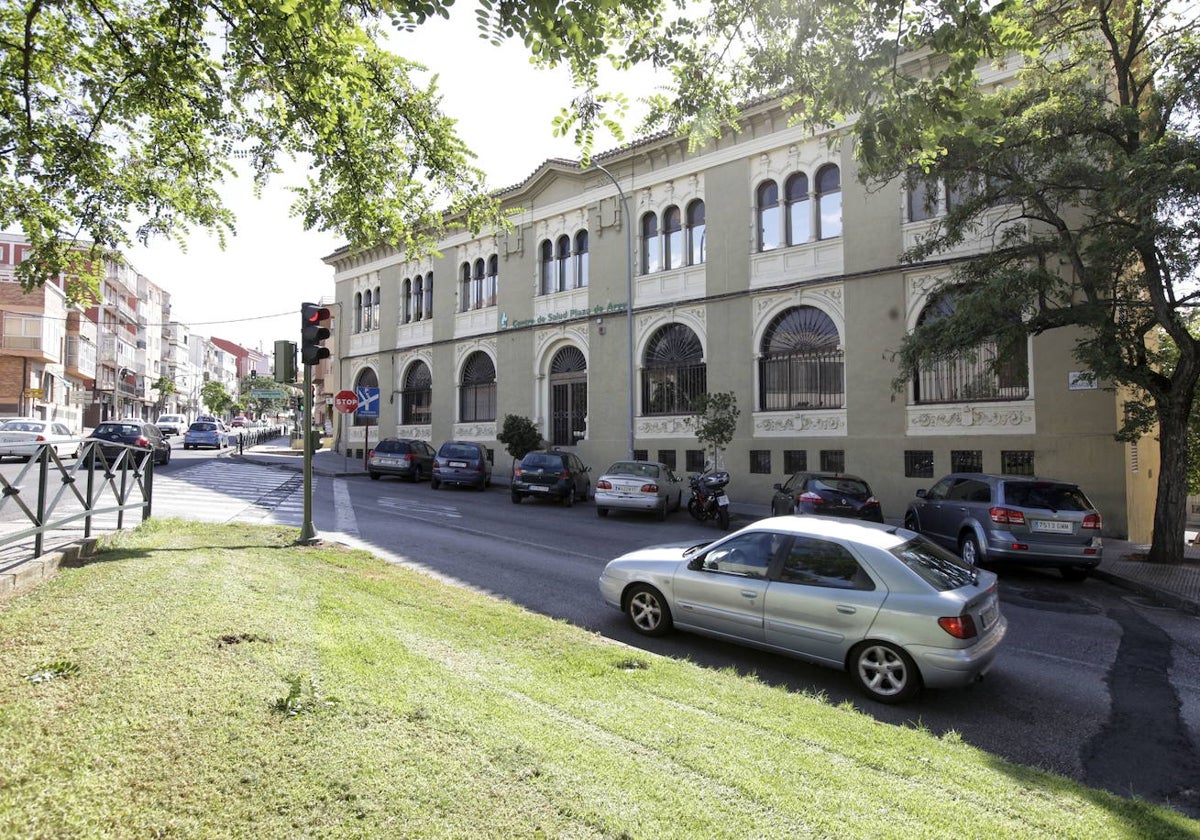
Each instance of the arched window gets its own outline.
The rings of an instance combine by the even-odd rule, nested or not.
[[[362,294],[360,292],[355,294],[354,301],[354,332],[359,333],[363,331],[362,318]]]
[[[557,239],[555,274],[555,291],[564,291],[572,287],[571,276],[571,238],[565,234]]]
[[[682,217],[678,207],[671,206],[664,212],[663,219],[664,248],[663,259],[663,267],[667,270],[680,267],[684,264]]]
[[[401,395],[402,405],[401,422],[406,425],[427,425],[431,423],[431,411],[432,377],[428,366],[421,360],[410,366],[405,376]]]
[[[431,270],[425,277],[424,315],[425,319],[432,318],[433,300],[433,272]]]
[[[380,319],[381,307],[381,288],[377,286],[374,291],[374,299],[372,317],[373,329],[379,329],[381,325]]]
[[[541,270],[540,283],[540,293],[544,295],[554,293],[554,246],[550,240],[544,240],[541,245],[540,266]]]
[[[369,290],[364,293],[362,310],[363,328],[366,332],[373,329],[372,314],[373,314],[372,297],[372,292]]]
[[[828,164],[818,170],[815,181],[816,185],[818,218],[819,229],[817,239],[827,239],[842,236],[842,200],[839,169],[836,165]]]
[[[688,205],[686,218],[687,232],[688,264],[695,265],[704,263],[706,258],[706,245],[705,206],[703,200],[696,199]]]
[[[661,269],[658,221],[656,214],[652,213],[645,213],[641,221],[641,258],[642,274],[657,272]]]
[[[412,282],[410,278],[406,278],[402,284],[403,323],[409,323],[413,320],[412,303]]]
[[[811,239],[811,208],[808,192],[808,176],[804,173],[795,173],[789,177],[785,185],[785,202],[788,230],[788,245],[804,244]]]
[[[485,292],[485,306],[495,306],[497,303],[498,287],[498,256],[494,254],[489,257],[487,268]]]
[[[577,288],[587,287],[589,283],[589,268],[588,264],[589,238],[588,231],[582,230],[575,235],[574,260],[574,271]]]
[[[660,328],[651,338],[646,347],[643,363],[642,380],[642,410],[645,415],[680,414],[691,413],[692,400],[698,395],[706,392],[706,366],[703,360],[703,348],[695,333],[684,325],[672,323]]]
[[[759,411],[778,411],[812,408],[841,408],[845,403],[844,355],[837,327],[826,313],[812,306],[800,306],[786,310],[775,317],[765,331],[760,349],[759,368]]]
[[[484,293],[485,269],[485,262],[482,258],[478,258],[474,261],[471,285],[471,308],[474,309],[482,308],[485,304]]]
[[[470,303],[471,269],[469,262],[463,262],[460,268],[460,312],[466,312],[471,308]]]
[[[419,274],[413,279],[412,298],[412,305],[413,319],[419,321],[424,317],[425,308],[424,297],[424,278]]]
[[[760,251],[768,251],[779,247],[782,243],[781,210],[779,204],[778,186],[775,182],[770,180],[762,183],[757,187],[756,198],[758,221],[758,241]]]
[[[378,379],[375,371],[369,367],[360,372],[355,381],[355,388],[379,388]],[[353,425],[358,426],[373,426],[378,424],[378,419],[374,417],[366,417],[355,413],[351,415],[353,418]]]
[[[587,412],[587,385],[586,358],[578,348],[571,346],[559,350],[552,359],[549,379],[551,412],[551,444],[558,446],[575,446],[585,434],[585,420]]]
[[[467,359],[463,368],[460,389],[459,418],[460,422],[494,421],[496,417],[496,380],[494,364],[489,356],[481,351],[475,351]]]
[[[932,361],[913,370],[914,403],[926,403],[1021,400],[1029,397],[1027,341],[1022,337],[1001,345],[992,339],[982,342],[971,352]],[[918,318],[919,326],[955,313],[956,306],[953,294],[948,292],[939,295],[928,303]]]

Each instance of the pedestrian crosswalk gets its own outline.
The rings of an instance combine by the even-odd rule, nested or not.
[[[302,474],[221,459],[169,474],[161,471],[154,476],[152,515],[156,518],[176,518],[208,522],[237,522],[257,524],[273,524],[301,527],[303,518]]]

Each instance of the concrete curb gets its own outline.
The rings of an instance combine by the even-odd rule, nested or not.
[[[89,559],[95,555],[99,537],[88,537],[41,556],[19,562],[0,571],[0,602],[5,602],[26,592],[56,575],[60,566],[65,563],[73,563]]]

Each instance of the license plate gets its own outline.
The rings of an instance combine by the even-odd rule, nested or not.
[[[983,628],[986,629],[994,624],[996,620],[998,612],[997,604],[993,601],[984,607],[980,612],[980,617]]]
[[[717,504],[723,507],[728,506],[729,502],[728,497],[724,496],[719,496],[717,499]]]
[[[455,468],[464,468],[468,465],[463,461],[449,461],[448,466]]]
[[[1072,522],[1063,521],[1041,520],[1031,520],[1030,523],[1031,530],[1040,532],[1059,533],[1073,533],[1074,529]]]
[[[532,485],[528,488],[532,492],[549,492],[549,488],[545,486]]]

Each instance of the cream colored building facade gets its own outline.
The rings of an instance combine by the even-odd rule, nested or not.
[[[576,451],[596,475],[613,460],[627,456],[631,397],[635,456],[667,461],[682,473],[699,470],[705,455],[685,421],[687,399],[697,391],[734,392],[741,412],[736,438],[725,454],[732,500],[768,504],[773,485],[799,469],[834,469],[867,477],[890,520],[898,521],[916,490],[955,470],[1028,472],[1078,481],[1105,515],[1104,534],[1149,541],[1158,448],[1115,442],[1122,403],[1105,382],[1093,382],[1072,358],[1073,334],[1054,331],[1007,350],[1005,373],[993,374],[968,360],[919,373],[897,392],[895,353],[904,334],[948,302],[930,294],[954,262],[991,246],[992,229],[931,264],[904,264],[899,257],[937,218],[899,183],[867,189],[859,183],[849,140],[792,128],[775,102],[747,111],[744,127],[692,152],[679,137],[651,138],[596,158],[612,176],[565,161],[548,160],[526,181],[499,194],[512,216],[512,230],[479,236],[457,233],[438,243],[439,255],[411,258],[389,247],[337,252],[325,259],[336,271],[336,388],[378,386],[381,394],[378,425],[350,427],[341,446],[357,455],[381,436],[479,440],[493,448],[496,475],[507,475],[512,464],[495,437],[507,413],[534,419],[548,442]],[[632,342],[627,341],[627,285],[633,285]],[[1009,223],[1002,206],[991,221],[998,227]],[[627,376],[632,343],[634,382]]]

